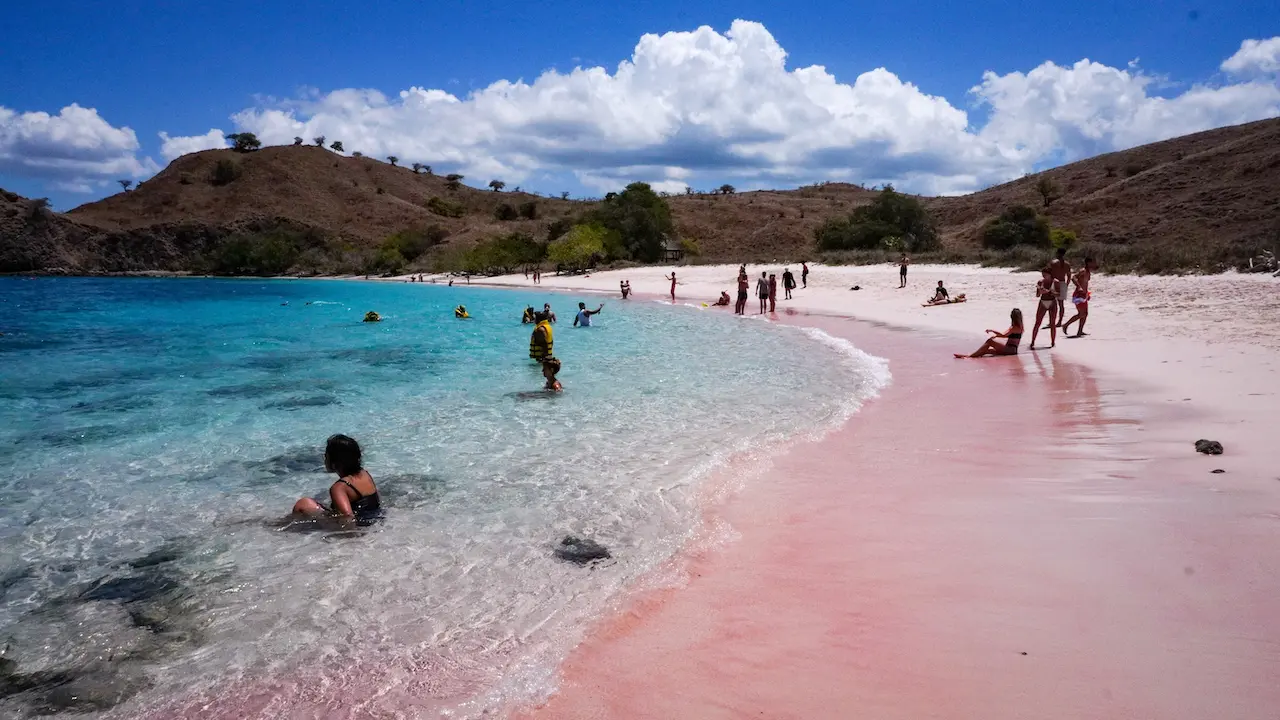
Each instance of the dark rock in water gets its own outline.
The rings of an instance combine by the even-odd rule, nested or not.
[[[262,405],[260,409],[274,409],[295,410],[310,407],[320,407],[340,404],[339,400],[332,396],[323,395],[300,398],[294,398],[272,402]]]
[[[612,558],[607,548],[590,539],[582,539],[567,535],[555,548],[555,555],[559,559],[580,564],[586,564],[596,560]]]
[[[1196,451],[1202,453],[1212,455],[1220,455],[1224,453],[1224,448],[1220,442],[1202,439],[1195,442],[1195,447]]]
[[[123,577],[100,581],[81,595],[81,599],[87,601],[117,601],[129,603],[152,599],[179,588],[179,584],[175,580],[160,574],[143,575]]]
[[[296,473],[325,473],[323,451],[313,447],[300,447],[262,461],[253,461],[245,463],[245,467],[278,477]]]
[[[128,561],[129,566],[136,569],[148,568],[178,560],[189,553],[192,549],[188,541],[178,540],[173,540],[167,542],[156,549],[138,558]]]
[[[50,689],[36,708],[40,714],[54,714],[64,712],[83,712],[109,709],[124,701],[145,687],[146,683],[142,678],[111,673],[94,673],[77,677]]]

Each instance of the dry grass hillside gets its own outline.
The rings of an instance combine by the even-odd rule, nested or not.
[[[303,234],[313,243],[370,253],[392,233],[430,228],[444,240],[410,266],[424,269],[441,249],[466,247],[496,235],[518,232],[545,240],[550,223],[588,211],[595,203],[449,185],[444,178],[368,158],[345,157],[317,146],[271,147],[247,154],[218,149],[186,155],[135,189],[60,214],[31,209],[30,201],[5,192],[0,198],[0,271],[99,272],[151,270],[200,270],[202,260],[229,238],[284,231]],[[1010,205],[1025,204],[1045,212],[1054,226],[1075,230],[1088,250],[1113,260],[1112,268],[1217,270],[1242,263],[1263,249],[1276,250],[1280,238],[1280,119],[1214,130],[1088,159],[968,195],[923,199],[939,226],[944,248],[934,259],[1019,262],[1016,253],[1004,256],[980,249],[980,227]],[[855,185],[831,183],[790,190],[674,196],[668,200],[679,236],[696,242],[701,262],[732,262],[816,257],[814,230],[822,223],[874,198],[875,192]],[[1052,180],[1062,195],[1045,209],[1035,186],[1043,176]],[[533,216],[498,219],[496,212],[502,203]],[[333,271],[300,261],[297,271]]]

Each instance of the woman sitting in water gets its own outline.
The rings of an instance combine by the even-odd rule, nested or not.
[[[378,490],[370,474],[361,465],[361,449],[355,440],[345,435],[337,434],[328,438],[324,458],[325,470],[339,475],[339,479],[328,489],[332,505],[328,508],[311,498],[298,499],[293,508],[294,513],[310,516],[330,514],[341,517],[365,519],[375,516],[380,512],[380,502]]]
[[[543,390],[554,392],[559,392],[563,390],[561,383],[556,379],[556,375],[561,369],[561,361],[551,355],[542,360],[542,372],[546,382]]]
[[[1016,355],[1023,331],[1023,319],[1021,310],[1016,308],[1011,311],[1011,327],[1003,333],[988,329],[987,333],[992,335],[978,350],[969,355],[956,353],[955,358],[977,358],[987,356]],[[1005,342],[998,341],[1005,338]]]

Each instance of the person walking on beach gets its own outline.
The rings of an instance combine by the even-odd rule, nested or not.
[[[1076,308],[1076,315],[1062,325],[1065,337],[1076,338],[1086,336],[1084,329],[1089,312],[1089,301],[1091,297],[1090,285],[1092,273],[1097,269],[1097,264],[1093,258],[1087,257],[1084,263],[1084,268],[1077,273],[1073,279],[1075,286],[1072,296],[1072,301]],[[1067,334],[1070,324],[1079,321],[1078,332],[1074,335]]]
[[[776,274],[769,274],[769,308],[771,313],[777,312],[776,311],[777,279]]]
[[[670,276],[665,278],[671,281],[670,292],[671,301],[675,302],[675,296],[677,280],[675,271],[673,270]]]
[[[1036,285],[1037,311],[1030,342],[1029,349],[1034,350],[1036,338],[1042,321],[1047,313],[1049,317],[1049,325],[1045,326],[1051,331],[1051,348],[1056,347],[1056,335],[1058,315],[1058,297],[1052,272],[1051,267],[1047,266],[1041,270],[1042,276]]]
[[[579,302],[579,310],[574,320],[573,326],[591,327],[591,316],[598,314],[603,310],[603,303],[594,311],[587,310],[584,302]]]
[[[789,268],[785,268],[783,275],[783,283],[785,294],[785,299],[792,300],[792,292],[796,285],[794,275],[790,272]]]
[[[1008,330],[1002,333],[989,329],[985,331],[991,335],[979,349],[968,355],[956,353],[955,357],[960,359],[969,358],[977,358],[989,356],[1016,355],[1023,332],[1023,317],[1020,309],[1015,308],[1011,312],[1011,324]],[[999,341],[1004,338],[1004,342]]]
[[[539,362],[553,354],[554,341],[552,329],[546,312],[540,312],[535,315],[536,324],[531,336],[529,350],[530,359]]]
[[[1060,325],[1065,318],[1065,310],[1064,305],[1068,287],[1068,279],[1071,275],[1070,270],[1070,264],[1066,259],[1066,248],[1058,248],[1054,259],[1050,261],[1049,267],[1053,281],[1053,289],[1056,294],[1056,310],[1057,320]]]
[[[759,300],[759,314],[765,313],[769,295],[768,281],[766,272],[762,272],[760,278],[757,282],[756,289],[756,293]]]
[[[905,288],[907,283],[907,278],[908,266],[910,263],[909,257],[904,254],[901,257],[899,264],[900,276],[900,284],[899,288]]]
[[[630,287],[628,281],[620,281],[620,289],[623,300],[627,299],[630,292]]]
[[[749,285],[749,280],[744,267],[740,269],[738,279],[738,293],[737,302],[735,306],[735,314],[741,315],[745,315],[745,307],[748,301]]]
[[[807,278],[809,274],[809,270],[806,263],[802,263],[802,286],[807,289]]]

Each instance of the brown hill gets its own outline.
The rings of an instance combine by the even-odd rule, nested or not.
[[[592,202],[448,186],[444,178],[366,158],[345,157],[315,146],[266,148],[249,154],[216,149],[184,156],[134,190],[81,206],[63,215],[30,209],[30,202],[7,193],[0,196],[0,271],[61,271],[197,270],[208,253],[229,236],[286,230],[306,234],[313,242],[369,252],[393,232],[436,226],[447,246],[464,247],[496,234],[519,231],[544,239],[551,222],[590,209]],[[1210,131],[1088,159],[964,196],[924,199],[940,226],[945,251],[934,255],[949,260],[1000,259],[980,250],[979,229],[1011,204],[1043,206],[1035,186],[1041,177],[1051,178],[1063,194],[1045,211],[1054,225],[1075,230],[1092,250],[1116,260],[1107,264],[1149,269],[1175,267],[1214,270],[1242,262],[1280,240],[1280,121],[1276,119]],[[701,261],[752,261],[815,256],[814,231],[823,221],[870,201],[876,193],[854,185],[832,183],[785,191],[682,195],[669,199],[679,235],[697,242]],[[497,220],[494,212],[503,202],[515,208],[531,203],[535,219]],[[300,259],[298,270],[334,270]],[[430,253],[414,264],[425,269]]]

